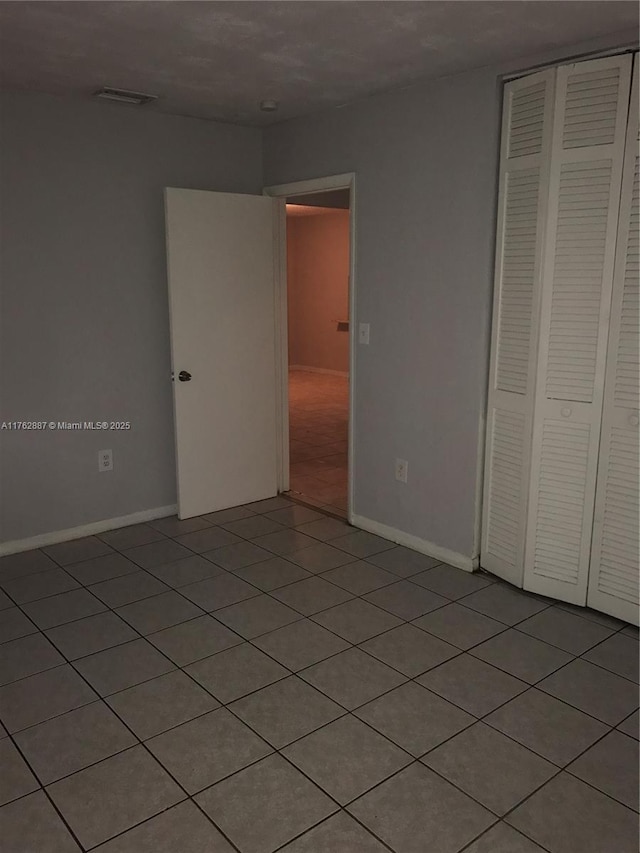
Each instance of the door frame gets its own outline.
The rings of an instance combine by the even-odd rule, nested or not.
[[[275,227],[275,262],[274,277],[275,282],[276,354],[277,455],[278,491],[287,491],[290,486],[289,441],[288,353],[286,205],[286,197],[326,192],[332,190],[349,189],[349,398],[347,520],[351,523],[353,515],[355,431],[355,391],[356,369],[355,347],[356,289],[356,175],[352,172],[266,187],[262,190],[264,195],[281,199]]]

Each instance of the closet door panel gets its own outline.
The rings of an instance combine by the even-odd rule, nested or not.
[[[640,501],[639,494],[640,472],[640,382],[639,347],[640,299],[639,276],[640,178],[638,118],[638,63],[636,54],[636,61],[625,154],[606,372],[604,404],[593,531],[593,541],[587,604],[592,607],[631,622],[638,623],[638,601],[640,546],[639,535]]]
[[[543,279],[532,440],[531,470],[525,555],[524,588],[577,604],[586,603],[606,356],[629,93],[631,56],[621,56],[564,66],[558,69],[549,189],[549,201],[544,246]]]
[[[523,558],[529,469],[542,253],[542,238],[546,209],[555,70],[548,70],[505,85],[502,134],[496,248],[496,265],[483,502],[482,566],[517,585],[522,586]]]

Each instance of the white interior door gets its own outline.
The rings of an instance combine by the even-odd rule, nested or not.
[[[545,243],[536,395],[534,408],[529,510],[525,551],[524,589],[580,605],[586,604],[603,397],[607,343],[629,96],[631,55],[623,55],[562,66],[558,71],[549,193],[549,205]]]
[[[273,496],[277,493],[274,234],[278,202],[268,197],[168,188],[165,192],[165,204],[177,470],[178,516],[186,518]]]
[[[534,394],[543,248],[542,237],[546,215],[555,77],[555,70],[550,69],[505,85],[501,148],[494,298],[486,442],[481,566],[518,586],[522,586],[531,445],[531,430]]]
[[[608,348],[604,403],[587,604],[619,618],[638,624],[640,542],[638,521],[640,517],[640,349],[639,344],[640,290],[639,281],[640,173],[638,108],[639,80],[638,60],[636,56],[625,156]]]

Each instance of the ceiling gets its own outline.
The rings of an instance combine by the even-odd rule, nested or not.
[[[0,2],[0,84],[4,90],[31,90],[86,97],[102,86],[130,89],[160,95],[159,101],[140,109],[260,126],[339,105],[428,78],[434,78],[553,49],[638,26],[638,3],[612,0],[535,0],[531,2],[446,0],[380,0],[373,2],[350,0],[229,2],[178,0],[60,2],[56,0],[9,2]],[[281,104],[277,113],[261,113],[259,100],[273,98]]]

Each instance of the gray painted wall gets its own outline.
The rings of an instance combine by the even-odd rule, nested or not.
[[[410,88],[261,131],[37,94],[3,95],[0,102],[1,255],[0,420],[131,420],[131,432],[0,432],[0,541],[19,539],[175,503],[175,483],[162,189],[166,185],[239,192],[260,192],[263,185],[352,171],[357,172],[357,319],[371,323],[371,346],[357,349],[355,512],[468,556],[475,552],[478,441],[482,434],[488,348],[500,100],[498,74],[541,62],[560,60],[584,51],[633,43],[638,34],[629,32],[547,55]],[[96,454],[105,446],[114,450],[115,471],[99,475]],[[409,484],[395,483],[392,467],[396,456],[409,460]]]
[[[541,62],[560,60],[588,50],[634,42],[638,34],[628,34],[568,48],[559,54],[525,59],[501,68],[488,68],[375,97],[339,109],[273,126],[264,133],[264,180],[270,185],[347,172],[356,172],[356,316],[353,321],[371,324],[371,344],[356,348],[355,441],[355,513],[469,557],[476,554],[478,467],[478,447],[483,435],[488,360],[501,99],[499,75]],[[409,460],[407,485],[394,480],[394,458]]]
[[[131,432],[0,432],[1,515],[0,540],[13,540],[175,503],[175,475],[164,235],[163,189],[165,185],[238,192],[261,192],[261,131],[184,118],[165,116],[119,106],[38,95],[4,95],[0,104],[2,207],[1,401],[0,420],[131,420]],[[98,450],[114,449],[114,472],[98,473]]]

